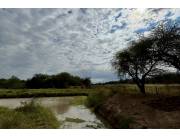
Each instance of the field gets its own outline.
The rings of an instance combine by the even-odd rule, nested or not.
[[[37,97],[48,97],[65,96],[87,96],[88,94],[92,89],[0,89],[0,98],[20,98]]]
[[[93,108],[95,112],[108,121],[112,128],[180,128],[180,85],[176,84],[166,85],[151,85],[153,84],[146,85],[146,96],[141,94],[136,86],[131,84],[123,84],[121,85],[115,85],[97,86],[100,88],[111,89],[110,92],[95,92],[89,95],[87,101],[88,106]]]
[[[161,84],[146,84],[146,96],[142,95],[139,91],[136,85],[132,84],[120,84],[118,85],[93,85],[91,89],[80,88],[58,89],[0,89],[0,98],[13,98],[44,97],[67,96],[87,96],[86,105],[93,111],[105,120],[113,128],[180,128],[180,84],[167,84],[169,85]],[[55,128],[57,127],[55,118],[51,112],[49,112],[40,106],[30,106],[36,108],[37,107],[40,111],[34,112],[27,111],[29,115],[27,115],[25,110],[27,110],[28,104],[22,108],[12,110],[7,108],[0,107],[0,117],[2,117],[0,123],[1,123],[0,128]],[[37,119],[43,118],[39,112],[42,110],[48,113],[46,116],[50,118],[44,118],[42,121],[48,120],[49,124],[38,124],[36,120]],[[18,122],[23,120],[28,121],[24,126],[23,124]],[[32,116],[35,121],[31,121]],[[67,120],[72,121],[72,118]],[[4,125],[1,124],[4,123]]]
[[[145,87],[146,93],[150,95],[165,95],[169,96],[173,95],[177,96],[175,95],[180,95],[180,84],[146,84]],[[104,88],[109,89],[113,91],[117,91],[121,93],[136,94],[140,94],[138,87],[134,84],[118,84],[116,85],[100,85],[95,87],[98,88]]]
[[[89,93],[94,92],[101,92],[109,90],[111,91],[123,93],[134,94],[140,94],[139,91],[138,87],[134,84],[120,84],[116,85],[96,85],[89,89],[81,88],[77,88],[59,89],[0,89],[0,98],[14,98],[33,97],[45,97],[64,96],[88,96]],[[147,94],[156,95],[180,95],[180,84],[147,84],[146,86],[146,90]]]

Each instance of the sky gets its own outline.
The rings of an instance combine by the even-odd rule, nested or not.
[[[68,72],[74,75],[77,75],[81,77],[90,77],[93,82],[105,82],[119,79],[111,65],[111,61],[115,53],[120,50],[127,47],[129,43],[137,38],[139,34],[149,35],[147,34],[155,27],[159,21],[180,21],[180,9],[0,9],[0,78],[8,78],[14,75],[22,79],[30,78],[35,74],[40,73],[52,75],[62,72]]]

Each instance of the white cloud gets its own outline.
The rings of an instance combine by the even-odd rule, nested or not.
[[[8,77],[12,75],[15,75],[21,78],[26,79],[36,73],[45,73],[52,74],[64,71],[70,72],[74,74],[78,74],[82,76],[88,76],[97,81],[106,81],[116,79],[116,76],[111,68],[110,62],[114,53],[119,50],[127,46],[127,43],[137,38],[135,31],[149,28],[154,23],[160,20],[167,19],[165,18],[176,20],[180,14],[180,9],[100,9],[2,9],[0,12],[0,57],[1,64],[0,75],[2,77]],[[148,34],[148,30],[143,33]],[[114,25],[113,31],[111,31]],[[96,78],[95,73],[98,77]],[[173,13],[172,15],[168,13]]]

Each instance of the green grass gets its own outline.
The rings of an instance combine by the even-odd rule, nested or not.
[[[124,95],[129,95],[133,97],[138,96],[142,96],[138,88],[135,84],[120,84],[118,85],[107,85],[97,86],[93,88],[96,89],[92,92],[88,94],[90,95],[87,97],[87,100],[86,105],[96,112],[98,112],[99,108],[100,107],[105,103],[107,99],[115,94]],[[147,85],[146,86],[146,90],[147,96],[156,97],[157,95],[161,97],[168,96],[180,96],[180,84],[171,84],[167,85],[159,84],[149,84]],[[126,128],[124,129],[130,128],[130,124],[134,122],[134,119],[130,117],[120,115],[116,117],[116,123],[117,123],[119,128]],[[116,115],[115,113],[114,115]]]
[[[71,105],[75,106],[80,105],[84,105],[86,102],[87,97],[85,96],[77,96],[79,97],[75,97],[77,98],[71,101]]]
[[[80,123],[85,122],[85,120],[77,118],[74,118],[66,117],[65,121],[67,122],[71,122]]]
[[[19,107],[15,109],[11,109],[4,107],[0,107],[0,128],[5,129],[12,129],[37,128],[58,128],[60,124],[53,113],[48,109],[43,107],[38,104],[35,104],[33,101],[29,103],[24,103],[23,106]]]
[[[0,89],[0,98],[10,98],[37,97],[47,97],[66,96],[87,96],[92,93],[95,92],[101,92],[105,91],[110,90],[114,92],[133,94],[138,94],[140,93],[138,87],[134,84],[119,84],[115,85],[107,85],[93,86],[93,88],[89,89],[76,88],[62,89],[52,89],[54,88],[48,89]],[[158,95],[156,94],[167,95],[180,95],[180,84],[146,84],[146,93],[154,95],[152,94]]]
[[[103,104],[103,103],[109,96],[113,95],[113,91],[112,93],[111,90],[105,89],[98,89],[100,90],[89,93],[89,97],[88,95],[85,105],[86,103],[86,106],[91,108],[96,109]]]
[[[91,107],[95,107],[95,108],[101,105],[104,101],[105,100],[110,96],[117,93],[120,94],[127,94],[132,95],[130,94],[137,95],[142,95],[139,90],[139,89],[136,84],[117,84],[115,85],[103,85],[95,86],[94,89],[95,89],[94,91],[89,93],[89,95],[87,99],[87,106]],[[146,84],[145,88],[147,95],[154,96],[180,96],[180,84]]]
[[[90,91],[91,93],[92,89],[0,89],[0,98],[19,98],[36,97],[48,97],[65,96],[87,96]]]
[[[87,101],[85,98],[81,97],[77,100],[74,102],[72,102],[72,104],[77,105],[82,104],[86,100],[85,104],[89,107],[95,110],[99,108],[107,99],[108,97],[112,96],[117,93],[122,94],[132,94],[141,95],[138,88],[135,84],[120,84],[116,85],[109,85],[95,86],[91,89],[72,88],[68,89],[0,89],[0,98],[5,98],[38,97],[44,97],[67,96],[87,96]],[[54,115],[50,110],[32,102],[33,103],[27,104],[22,104],[24,105],[15,109],[11,109],[4,107],[0,107],[0,128],[57,128],[59,125],[59,123]],[[175,96],[179,96],[180,94],[180,84],[147,84],[146,87],[146,91],[147,95],[151,95],[155,96],[160,95]],[[120,116],[117,121],[119,123],[121,128],[128,128],[130,123],[134,122],[131,118],[127,118]],[[74,121],[78,121],[79,123],[79,119],[69,119],[69,118],[65,120]]]

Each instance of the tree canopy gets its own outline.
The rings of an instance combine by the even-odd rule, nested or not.
[[[25,80],[21,80],[18,78],[14,76],[8,79],[0,79],[0,88],[34,88],[32,89],[41,88],[68,88],[72,86],[79,86],[84,88],[88,88],[91,87],[91,82],[90,78],[81,78],[77,76],[74,76],[66,72],[63,72],[55,75],[39,74],[35,74],[32,78]]]
[[[140,39],[139,41],[135,42],[133,42],[131,46],[126,49],[122,51],[117,52],[112,62],[113,67],[116,69],[119,76],[130,76],[137,85],[142,93],[145,94],[145,88],[144,86],[145,82],[145,78],[148,77],[155,75],[161,72],[161,69],[157,68],[158,60],[154,59],[156,58],[155,53],[153,50],[148,50],[152,45],[152,41],[149,39]]]
[[[159,60],[163,61],[170,66],[172,66],[179,70],[180,70],[180,27],[178,23],[174,22],[165,22],[161,23],[152,31],[148,37],[148,38],[152,40],[153,44],[153,46],[151,46],[155,49],[156,53],[156,57],[157,56]]]
[[[66,72],[61,72],[63,73],[60,73],[56,75],[51,75],[37,74],[32,77],[32,78],[27,80],[26,85],[27,88],[67,88],[71,86],[79,86],[90,87],[91,83],[90,78],[89,80],[89,84],[83,82],[86,81],[87,78],[81,78],[77,76],[74,76]]]
[[[115,68],[118,73],[119,76],[128,76],[132,78],[132,79],[137,85],[142,93],[145,94],[145,88],[144,88],[146,76],[147,78],[160,74],[165,71],[162,67],[164,65],[172,66],[180,70],[180,28],[178,24],[177,23],[169,22],[163,22],[158,25],[155,29],[151,31],[149,35],[145,37],[141,37],[136,41],[131,44],[128,48],[123,50],[116,53],[112,62],[112,66]]]

